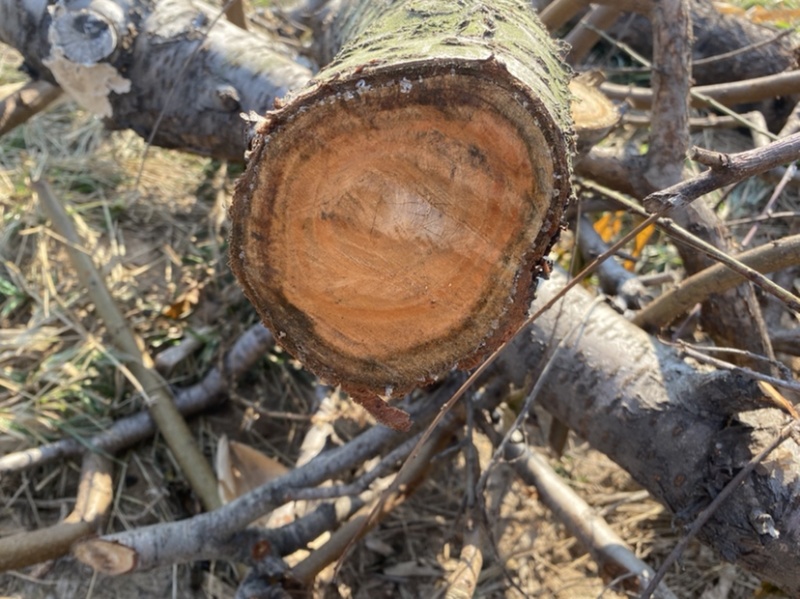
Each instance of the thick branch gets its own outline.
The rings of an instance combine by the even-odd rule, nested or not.
[[[55,525],[37,530],[17,534],[0,539],[0,571],[15,570],[65,555],[76,540],[95,534],[101,528],[107,516],[113,498],[112,479],[112,464],[110,459],[94,454],[87,454],[84,458],[78,492],[73,510],[63,521]]]
[[[243,30],[224,19],[217,19],[219,11],[201,2],[184,0],[113,2],[94,0],[88,4],[50,5],[32,0],[0,0],[0,41],[19,49],[29,66],[46,79],[58,83],[82,105],[103,118],[111,129],[130,128],[157,144],[241,162],[246,146],[245,124],[239,113],[253,111],[262,113],[272,107],[274,100],[309,80],[311,71],[297,62],[296,52],[278,40]]]
[[[563,347],[538,397],[541,404],[616,462],[682,519],[689,519],[706,504],[742,466],[779,431],[786,418],[780,410],[769,407],[755,382],[727,372],[706,372],[684,361],[675,349],[660,344],[606,306],[596,306],[586,325]],[[793,519],[800,497],[800,446],[790,440],[764,463],[717,512],[701,534],[701,539],[716,549],[727,560],[736,562],[784,589],[790,596],[800,594],[800,572],[785,565],[800,561],[800,531]],[[589,308],[593,298],[577,287],[533,325],[531,331],[535,340],[561,339]],[[537,377],[546,360],[544,344],[523,335],[514,342],[497,366],[520,387],[528,376]],[[768,514],[781,536],[765,535],[752,523],[759,513]],[[551,299],[564,279],[558,274],[540,290],[540,301]]]

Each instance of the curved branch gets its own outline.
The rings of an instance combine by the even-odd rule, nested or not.
[[[800,159],[800,133],[796,133],[762,147],[733,154],[724,154],[696,148],[692,150],[690,158],[708,166],[707,170],[694,177],[662,190],[651,194],[643,200],[644,207],[651,211],[661,210],[667,206],[671,209],[683,207],[700,197],[724,186],[760,174],[773,168]]]

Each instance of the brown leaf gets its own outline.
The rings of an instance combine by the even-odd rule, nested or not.
[[[216,461],[216,469],[219,482],[219,492],[221,500],[226,503],[286,473],[288,469],[279,462],[255,449],[247,445],[233,441],[229,441],[226,436],[222,436],[219,440]]]

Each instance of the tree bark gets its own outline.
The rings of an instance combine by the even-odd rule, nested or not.
[[[223,18],[215,21],[219,11],[199,1],[93,0],[86,5],[50,5],[32,0],[0,0],[0,41],[13,46],[23,54],[27,67],[40,77],[58,84],[83,106],[104,119],[111,129],[130,128],[155,144],[241,162],[246,144],[246,124],[240,115],[251,111],[262,113],[272,107],[274,100],[305,83],[311,76],[310,69],[299,63],[295,51],[279,40],[240,29]]]
[[[750,79],[789,70],[797,66],[797,58],[791,38],[777,36],[778,32],[752,22],[746,18],[723,14],[716,8],[711,0],[691,0],[692,40],[692,55],[695,62],[692,69],[692,77],[696,86]],[[630,46],[646,57],[652,56],[654,41],[646,15],[623,16],[610,33],[616,39]]]
[[[776,436],[789,417],[771,405],[754,381],[736,373],[709,371],[682,358],[678,351],[655,340],[605,305],[592,305],[593,298],[578,286],[546,313],[501,356],[495,375],[521,388],[527,380],[537,380],[549,358],[550,339],[570,339],[552,358],[553,365],[537,401],[595,447],[616,462],[684,522],[690,521],[744,465]],[[783,589],[790,596],[800,596],[800,571],[794,565],[800,563],[800,443],[791,438],[770,455],[711,519],[699,536],[726,560],[734,562]],[[544,302],[553,297],[565,280],[557,271],[550,281],[540,286],[538,301]],[[774,522],[774,534],[766,533],[760,521]],[[582,324],[576,333],[571,331],[576,322]]]
[[[247,171],[238,184],[232,212],[231,264],[249,299],[282,345],[324,380],[341,386],[385,424],[407,428],[407,419],[382,401],[438,378],[454,367],[472,368],[516,330],[525,317],[543,259],[557,235],[563,207],[569,197],[571,136],[568,73],[547,33],[525,4],[516,0],[452,3],[424,0],[381,2],[352,2],[338,15],[328,33],[332,48],[343,47],[334,60],[309,85],[259,124]]]

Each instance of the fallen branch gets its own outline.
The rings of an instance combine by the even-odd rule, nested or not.
[[[708,107],[710,103],[699,96],[705,96],[730,107],[739,104],[769,99],[778,96],[786,96],[800,93],[800,70],[733,82],[693,87],[690,92],[692,96],[692,106],[696,108]],[[611,99],[629,102],[634,108],[643,109],[650,109],[653,99],[653,92],[648,88],[622,85],[606,82],[601,85],[601,90]]]
[[[637,591],[646,586],[655,577],[655,571],[635,556],[631,549],[587,503],[555,474],[545,460],[533,450],[519,443],[510,443],[505,446],[504,457],[522,480],[537,489],[538,499],[554,513],[567,529],[588,551],[597,564],[604,579],[614,579],[625,573],[631,573],[638,582],[639,589],[625,589]],[[663,599],[677,599],[673,592],[662,584],[657,595]],[[484,425],[483,429],[497,446],[500,436]]]
[[[70,548],[75,541],[96,534],[105,520],[112,502],[113,493],[112,482],[112,461],[97,454],[90,453],[84,457],[78,492],[73,510],[63,521],[55,525],[37,530],[24,532],[0,539],[0,571],[14,570],[63,556],[69,552]]]
[[[563,38],[570,46],[570,50],[567,56],[567,60],[572,66],[581,62],[591,50],[600,38],[597,30],[604,30],[612,26],[620,16],[621,11],[613,6],[601,5],[592,8],[570,32]]]
[[[395,445],[406,436],[381,426],[373,426],[346,445],[321,454],[310,462],[213,511],[184,520],[117,533],[81,543],[76,549],[77,558],[100,571],[110,574],[121,574],[136,570],[146,570],[159,565],[219,557],[216,550],[220,542],[231,537],[250,523],[294,497],[299,490],[317,485]],[[437,393],[412,409],[417,427],[423,426],[430,421],[439,405],[452,393],[452,385],[444,385]],[[121,554],[124,559],[120,561],[111,558]]]
[[[332,534],[330,539],[321,547],[313,552],[288,572],[290,577],[304,584],[310,584],[318,573],[341,557],[348,547],[361,538],[375,525],[416,490],[431,465],[433,459],[450,436],[455,419],[450,419],[449,426],[440,426],[421,449],[410,468],[398,473],[392,482],[393,493],[388,497],[382,497],[381,510],[376,518],[371,518],[367,526],[366,521],[372,511],[370,505],[341,528]]]
[[[755,381],[736,373],[704,371],[683,360],[679,352],[655,340],[608,307],[599,304],[573,341],[563,346],[540,390],[536,401],[630,473],[633,478],[682,520],[689,520],[724,487],[733,475],[768,444],[785,423],[786,415],[767,400]],[[700,532],[700,539],[717,550],[725,560],[735,562],[793,595],[800,593],[800,572],[785,565],[800,562],[800,531],[792,520],[800,493],[800,444],[792,439],[754,471]],[[495,375],[520,388],[529,377],[537,378],[548,359],[545,340],[564,338],[594,300],[582,288],[574,288],[551,310],[541,315],[529,329],[531,336],[519,336],[498,360]],[[779,536],[765,535],[751,523],[750,516],[757,509],[770,516]],[[562,274],[555,272],[552,283],[540,286],[539,302],[551,302],[565,281]]]
[[[742,283],[745,278],[741,273],[733,271],[726,264],[717,264],[684,280],[676,287],[666,292],[648,304],[632,318],[632,322],[648,330],[656,330],[669,324],[672,320],[685,313],[696,304],[703,301],[710,293],[720,293]],[[735,256],[735,260],[750,268],[764,274],[790,267],[800,265],[800,235],[794,235],[777,240]]]
[[[0,475],[5,475],[76,456],[87,450],[112,454],[127,448],[153,435],[157,428],[149,413],[141,412],[132,416],[117,420],[107,429],[82,443],[75,439],[65,439],[39,447],[32,448],[0,457]],[[192,416],[213,406],[225,392],[233,380],[252,368],[274,344],[272,334],[258,323],[247,330],[224,356],[221,367],[213,369],[196,385],[175,392],[175,406],[184,417]]]
[[[62,89],[48,82],[39,80],[30,82],[0,101],[0,137],[4,135],[45,109],[56,100],[62,96]]]
[[[70,218],[47,184],[42,180],[32,183],[43,209],[50,219],[54,228],[66,241],[66,249],[79,279],[86,289],[115,346],[122,354],[121,359],[129,372],[122,371],[144,397],[148,410],[191,486],[206,508],[210,510],[220,505],[215,476],[208,462],[195,442],[189,429],[177,408],[164,380],[155,370],[152,358],[146,350],[143,341],[129,327],[122,313],[109,292],[101,275],[94,265],[89,255],[80,249],[80,240]]]
[[[633,309],[639,308],[648,294],[644,286],[634,274],[626,269],[612,256],[597,267],[597,273],[602,291],[608,295],[619,297],[624,308]],[[592,261],[609,249],[591,223],[585,218],[581,218],[577,224],[578,233],[577,242],[581,253],[585,261]]]
[[[240,115],[252,111],[262,114],[271,108],[275,99],[304,84],[311,77],[311,69],[299,63],[296,49],[277,37],[242,29],[224,19],[215,20],[220,10],[199,0],[149,3],[137,0],[126,6],[95,0],[78,5],[64,4],[46,6],[29,0],[17,1],[0,0],[0,41],[20,50],[29,66],[45,79],[58,84],[86,109],[105,119],[107,126],[116,129],[129,128],[158,145],[242,162],[246,146],[245,124]]]

